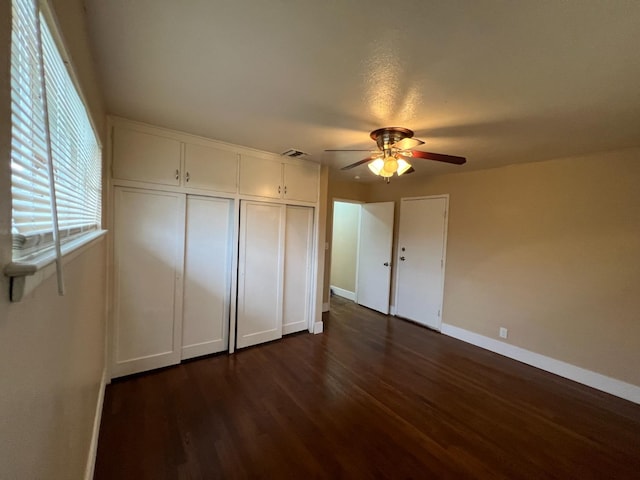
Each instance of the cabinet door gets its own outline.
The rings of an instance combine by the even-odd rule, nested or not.
[[[231,237],[232,200],[193,196],[187,196],[187,203],[185,249],[185,263],[182,338],[182,359],[228,350],[228,336],[230,293]]]
[[[317,202],[318,198],[319,176],[318,165],[302,165],[284,164],[284,198],[294,200],[313,202]]]
[[[271,198],[280,198],[282,189],[281,181],[282,179],[282,165],[281,163],[243,155],[241,155],[240,162],[240,179],[239,190],[241,194],[252,195]]]
[[[114,246],[114,318],[112,364],[112,376],[116,377],[179,363],[181,346],[182,282],[183,265],[185,206],[184,195],[125,188],[116,188],[114,197],[115,205]]]
[[[237,189],[238,156],[236,153],[207,146],[192,144],[186,144],[185,151],[185,164],[184,185],[185,187],[235,193]]]
[[[181,146],[179,141],[122,127],[116,126],[113,133],[113,174],[115,179],[121,179],[176,186],[180,184],[180,166]]]
[[[237,345],[240,348],[282,338],[282,297],[284,220],[285,206],[260,202],[242,201],[240,215],[240,232],[238,274]]]
[[[308,329],[309,325],[312,259],[312,238],[314,209],[310,207],[286,206],[284,286],[283,313],[283,335]]]

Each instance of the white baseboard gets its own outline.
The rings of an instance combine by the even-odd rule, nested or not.
[[[323,332],[323,323],[321,320],[320,322],[316,322],[314,323],[313,332],[315,334],[319,334]]]
[[[640,387],[561,361],[488,337],[451,325],[442,323],[441,333],[516,360],[588,386],[636,403],[640,405]]]
[[[330,311],[330,303],[328,302],[326,302],[322,304],[322,312],[326,312]]]
[[[355,292],[352,292],[338,287],[332,286],[330,287],[334,294],[347,299],[350,300],[355,301]]]
[[[86,480],[92,480],[94,476],[94,472],[96,459],[100,427],[104,401],[105,392],[107,381],[107,368],[105,367],[102,374],[94,418],[92,435],[89,449],[84,478]]]

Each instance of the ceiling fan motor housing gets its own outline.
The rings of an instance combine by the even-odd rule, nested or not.
[[[370,135],[377,145],[380,150],[387,151],[396,143],[406,138],[412,138],[414,134],[412,130],[400,127],[385,127],[373,131]]]

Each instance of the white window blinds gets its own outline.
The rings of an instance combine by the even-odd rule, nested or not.
[[[13,0],[11,63],[12,123],[12,224],[14,259],[19,259],[52,247],[54,223],[52,213],[47,152],[45,111],[48,117],[57,211],[60,238],[64,241],[100,227],[101,207],[101,151],[84,104],[77,90],[44,16],[38,12],[35,0]],[[37,16],[39,15],[42,47],[42,59],[39,54]],[[45,78],[46,96],[42,90],[42,70]],[[43,102],[46,97],[46,110]]]

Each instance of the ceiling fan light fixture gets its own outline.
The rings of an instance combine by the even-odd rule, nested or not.
[[[408,161],[413,158],[436,161],[450,164],[461,165],[467,162],[465,157],[456,156],[416,150],[414,148],[423,144],[422,140],[413,138],[414,131],[401,127],[384,127],[370,132],[371,139],[375,141],[379,152],[372,151],[369,157],[341,168],[341,170],[348,170],[366,163],[373,174],[386,178],[387,182],[394,173],[398,176],[416,171]],[[341,150],[325,150],[329,151],[343,151]]]
[[[373,174],[387,178],[391,177],[395,173],[399,176],[409,170],[411,166],[406,160],[389,155],[383,159],[378,157],[367,165]]]
[[[400,176],[412,167],[407,161],[401,158],[400,157],[397,161],[398,166],[397,171],[397,175]]]

